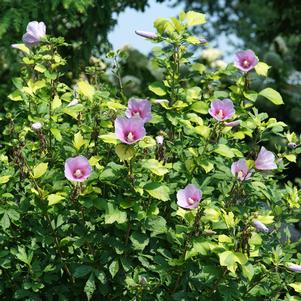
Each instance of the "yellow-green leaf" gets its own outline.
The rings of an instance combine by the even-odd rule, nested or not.
[[[276,105],[280,105],[284,103],[282,97],[279,92],[271,88],[266,88],[259,92],[259,96],[260,95],[266,98]]]
[[[95,88],[86,81],[80,81],[77,83],[78,89],[78,93],[86,97],[91,100],[93,97],[95,92]]]
[[[55,128],[51,128],[51,130],[50,128],[51,132],[57,141],[60,141],[58,142],[62,141],[62,136],[60,130]]]
[[[119,144],[115,147],[115,151],[121,161],[123,161],[132,159],[135,153],[134,148],[133,146],[124,144]]]
[[[167,94],[166,93],[165,87],[162,82],[155,82],[153,83],[148,86],[149,90],[153,92],[154,93],[159,96],[163,96]]]
[[[257,74],[263,76],[267,77],[269,68],[271,67],[266,64],[267,63],[261,62],[257,62],[259,63],[255,66],[255,70]]]
[[[79,132],[75,134],[74,137],[73,144],[76,149],[79,150],[81,147],[82,146],[86,143],[86,139],[85,141],[81,133]]]
[[[7,175],[3,176],[1,176],[0,179],[0,184],[4,184],[8,182],[11,176]]]
[[[206,19],[205,14],[200,13],[193,11],[188,11],[186,14],[186,18],[185,18],[187,22],[188,27],[190,27],[203,24],[206,23]]]
[[[294,154],[285,154],[284,156],[287,160],[291,162],[295,162],[296,164],[296,155]]]
[[[293,283],[287,284],[292,287],[296,292],[301,293],[301,282],[296,282],[294,283]]]
[[[49,194],[47,198],[48,202],[48,205],[51,206],[60,202],[66,198],[58,194],[50,194],[50,196]]]
[[[143,167],[149,170],[153,173],[159,176],[162,176],[169,172],[169,169],[164,166],[163,165],[162,163],[155,159],[145,159],[141,161],[142,168]]]
[[[39,178],[44,175],[45,171],[46,172],[48,168],[48,163],[41,163],[39,164],[33,168],[33,177],[35,178]]]
[[[10,100],[15,101],[22,101],[22,97],[20,91],[16,90],[15,91],[9,94],[8,97]]]
[[[58,95],[55,95],[53,100],[52,103],[52,109],[54,110],[61,106],[62,103]]]
[[[102,140],[106,143],[113,144],[117,144],[118,141],[116,136],[115,133],[110,133],[108,134],[104,134],[99,136],[100,139]]]

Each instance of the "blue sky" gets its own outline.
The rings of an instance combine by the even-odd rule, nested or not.
[[[133,9],[128,8],[118,16],[118,23],[109,35],[109,41],[112,43],[114,50],[121,48],[125,45],[130,45],[135,48],[146,54],[151,50],[154,44],[136,35],[133,31],[137,30],[154,31],[153,22],[159,17],[164,17],[166,18],[175,16],[184,8],[183,4],[174,8],[169,7],[167,2],[161,3],[156,3],[155,0],[151,0],[149,7],[145,8],[145,12],[139,12]],[[228,40],[226,36],[222,35],[208,45],[212,47],[217,45],[225,54],[224,60],[231,61],[234,50],[233,47],[229,46]]]

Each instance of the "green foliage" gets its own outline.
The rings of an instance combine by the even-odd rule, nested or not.
[[[266,102],[280,104],[282,99],[274,89],[251,90],[249,76],[242,75],[231,63],[225,68],[213,70],[195,60],[190,46],[196,45],[196,37],[189,32],[190,27],[204,23],[204,14],[189,12],[182,13],[178,19],[160,19],[155,22],[160,46],[156,47],[150,61],[155,73],[159,69],[162,76],[146,83],[150,90],[143,93],[151,99],[153,118],[145,125],[147,133],[143,140],[129,146],[121,143],[114,133],[114,120],[125,113],[128,91],[120,79],[124,52],[110,52],[107,58],[113,61],[113,71],[107,70],[117,81],[117,85],[111,84],[106,75],[93,74],[93,69],[87,69],[87,79],[75,79],[77,88],[73,88],[64,82],[64,69],[67,63],[60,54],[60,50],[65,44],[63,39],[49,37],[38,46],[22,52],[22,63],[19,76],[13,79],[14,89],[5,105],[4,126],[2,130],[0,156],[0,224],[1,230],[0,251],[0,300],[251,300],[297,300],[300,287],[299,277],[286,267],[289,262],[300,263],[298,244],[286,228],[299,220],[300,210],[300,192],[296,183],[283,184],[283,175],[301,152],[300,145],[290,149],[286,143],[298,143],[297,134],[287,131],[287,125],[257,110],[254,104],[258,95],[266,97]],[[277,171],[253,171],[249,180],[240,181],[231,174],[231,164],[244,156],[250,168],[254,168],[254,162],[261,146],[275,137],[285,142],[275,146]],[[223,122],[218,122],[208,114],[208,109],[215,98],[231,98],[235,106],[234,118],[242,121],[238,127],[229,127]],[[78,155],[86,156],[93,170],[84,183],[69,182],[64,175],[64,161]],[[177,192],[191,182],[202,190],[202,199],[197,209],[187,210],[177,206]],[[252,223],[255,219],[269,226],[270,232],[260,232]],[[165,138],[162,144],[154,142],[157,134]],[[41,128],[31,127],[36,122],[41,122]],[[259,74],[265,73],[266,67],[262,64]],[[156,98],[164,91],[165,100]],[[64,1],[70,7],[76,4]],[[258,76],[252,71],[250,76]]]

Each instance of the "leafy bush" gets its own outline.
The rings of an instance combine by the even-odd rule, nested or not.
[[[267,64],[258,61],[253,52],[239,53],[236,62],[214,72],[195,60],[196,56],[189,51],[191,45],[203,46],[204,40],[189,33],[189,28],[205,23],[205,15],[190,11],[170,20],[160,18],[155,21],[156,33],[138,33],[163,46],[154,48],[151,64],[163,73],[163,80],[149,84],[151,100],[130,100],[128,105],[120,78],[118,61],[122,53],[109,53],[108,58],[115,62],[113,72],[119,83],[115,88],[103,74],[96,74],[90,69],[87,78],[76,80],[76,88],[70,87],[60,80],[64,74],[59,70],[67,63],[58,53],[64,42],[62,38],[43,37],[37,47],[17,46],[23,54],[20,77],[12,79],[16,89],[8,96],[12,103],[6,103],[6,125],[3,129],[0,156],[1,208],[0,292],[2,300],[22,299],[29,300],[294,300],[301,300],[297,294],[301,289],[300,277],[296,276],[301,258],[297,248],[300,241],[293,242],[289,226],[299,221],[300,193],[292,183],[283,184],[286,166],[295,160],[301,149],[294,133],[286,132],[286,124],[257,111],[255,104],[256,97],[263,97],[277,105],[283,104],[282,96],[270,87],[258,92],[249,90],[251,75],[255,71],[260,78],[266,76]],[[281,141],[275,145],[276,158],[267,145],[267,141]]]

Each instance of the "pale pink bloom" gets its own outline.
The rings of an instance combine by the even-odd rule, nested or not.
[[[79,103],[78,99],[74,98],[67,106],[68,107],[74,106],[78,104]]]
[[[209,110],[209,114],[214,118],[219,121],[223,121],[231,118],[235,113],[233,102],[229,99],[222,99],[224,100],[217,99],[211,103],[211,107]]]
[[[248,167],[245,159],[241,159],[231,164],[231,173],[241,181],[247,180],[251,177],[252,171],[250,171]]]
[[[136,34],[145,38],[152,39],[156,39],[158,37],[156,33],[144,31],[136,30],[135,31]]]
[[[177,203],[180,207],[188,209],[193,209],[197,207],[202,197],[202,193],[195,185],[191,184],[188,184],[184,189],[180,189],[177,193]]]
[[[262,232],[269,233],[269,231],[270,231],[268,227],[267,227],[261,222],[257,220],[253,220],[253,225],[257,230]]]
[[[277,169],[277,165],[275,163],[275,158],[274,154],[270,151],[269,151],[264,147],[262,146],[255,162],[255,165],[256,169],[261,170],[270,170]]]
[[[227,122],[226,121],[225,126],[231,127],[234,127],[240,125],[241,124],[241,120],[236,120],[231,122]]]
[[[128,102],[128,108],[125,113],[128,118],[138,117],[142,119],[144,121],[142,122],[147,122],[152,119],[151,108],[151,104],[148,100],[144,99],[130,99]]]
[[[161,135],[159,135],[155,137],[157,144],[162,145],[164,140],[164,137]]]
[[[242,71],[247,72],[251,70],[257,65],[258,61],[258,60],[255,54],[252,50],[247,50],[243,51],[239,51],[235,54],[234,63],[235,67],[236,67]]]
[[[287,268],[292,271],[295,272],[300,273],[301,271],[301,265],[299,265],[292,263],[288,263]]]
[[[140,118],[131,118],[129,119],[125,117],[120,117],[115,120],[115,133],[118,139],[123,142],[127,144],[132,144],[142,139],[146,135],[146,131],[144,127],[144,123],[142,119]]]
[[[90,175],[92,171],[92,167],[91,167],[87,158],[81,155],[76,157],[70,158],[65,161],[65,176],[68,180],[78,182],[82,182],[87,179]]]
[[[31,127],[34,131],[37,131],[41,129],[42,127],[42,123],[40,122],[36,122],[32,124]]]
[[[33,21],[28,23],[26,31],[22,38],[23,42],[28,45],[35,45],[39,43],[42,38],[46,35],[46,27],[44,23],[45,22],[41,22]]]

